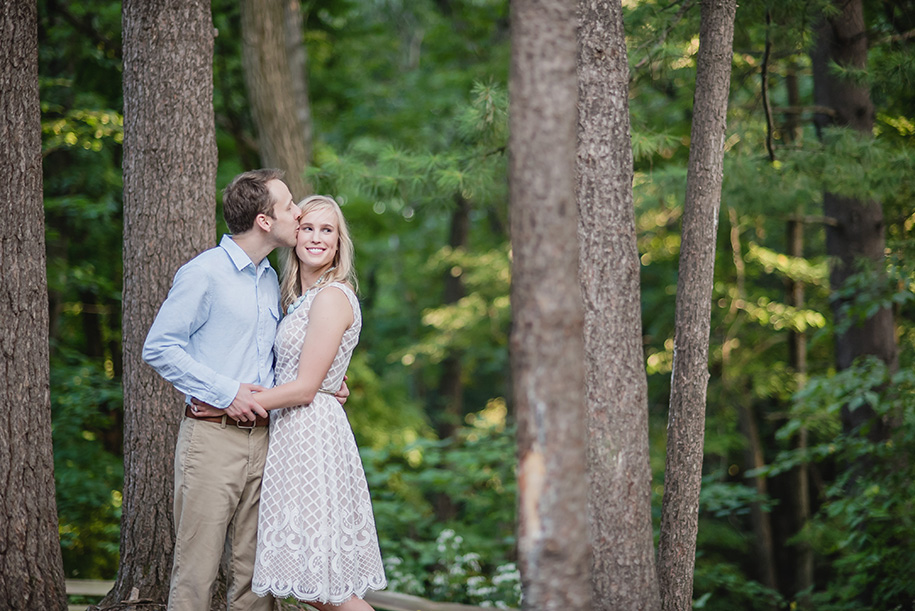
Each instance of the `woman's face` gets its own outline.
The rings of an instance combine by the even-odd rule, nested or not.
[[[339,240],[339,230],[335,211],[330,208],[320,208],[311,211],[300,218],[297,237],[296,254],[303,266],[316,270],[320,270],[331,266],[337,252]]]

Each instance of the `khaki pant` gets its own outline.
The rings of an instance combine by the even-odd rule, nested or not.
[[[211,592],[224,551],[228,557],[228,611],[270,611],[273,607],[273,597],[259,597],[250,590],[255,557],[258,505],[263,471],[268,447],[268,427],[240,428],[232,424],[227,425],[184,418],[179,429],[175,462],[175,491],[174,508],[176,539],[168,605],[168,611],[205,611],[209,609]]]

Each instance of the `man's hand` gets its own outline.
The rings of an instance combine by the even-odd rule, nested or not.
[[[348,376],[344,376],[344,380],[340,388],[334,395],[334,396],[342,406],[345,404],[350,394],[350,391],[346,383],[346,380]]]
[[[268,417],[268,412],[254,400],[254,393],[267,389],[259,385],[242,383],[236,396],[231,405],[226,408],[223,413],[241,422],[255,421],[257,416]]]

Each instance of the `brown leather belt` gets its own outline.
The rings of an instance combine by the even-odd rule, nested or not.
[[[242,422],[226,415],[222,416],[201,416],[197,415],[192,411],[191,406],[186,404],[185,415],[187,417],[202,421],[230,424],[243,429],[249,429],[254,427],[265,426],[269,426],[269,418],[257,416],[255,422]]]

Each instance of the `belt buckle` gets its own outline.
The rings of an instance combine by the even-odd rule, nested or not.
[[[256,418],[255,416],[255,420],[250,422],[250,426],[243,422],[239,420],[235,421],[237,427],[241,429],[251,429],[255,428],[256,424]]]

